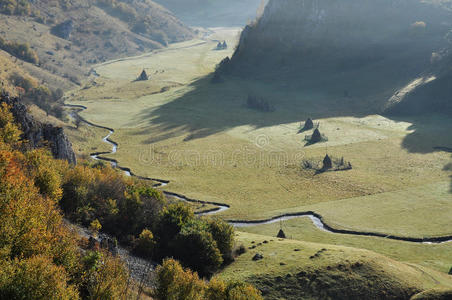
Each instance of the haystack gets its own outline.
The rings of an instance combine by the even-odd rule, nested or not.
[[[331,169],[333,167],[331,158],[330,158],[328,154],[326,154],[325,158],[323,160],[323,165],[322,169],[324,170]]]
[[[145,81],[149,79],[149,78],[145,70],[143,70],[139,77],[138,76],[137,81]]]
[[[281,228],[277,235],[277,238],[281,238],[285,239],[286,237],[286,236],[283,230]]]
[[[310,140],[311,143],[316,143],[321,141],[322,140],[322,136],[318,128],[316,128],[313,133]]]
[[[309,130],[313,128],[314,126],[314,124],[311,118],[308,118],[305,123],[303,129],[304,130]]]

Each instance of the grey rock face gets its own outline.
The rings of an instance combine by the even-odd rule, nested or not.
[[[20,125],[23,132],[22,138],[28,141],[31,148],[39,148],[48,145],[53,156],[58,159],[66,160],[72,164],[76,164],[76,157],[71,144],[65,133],[63,128],[54,126],[50,124],[44,124],[35,120],[27,111],[26,106],[20,102],[19,98],[11,98],[7,96],[2,96],[0,99],[0,103],[6,103],[11,106],[11,110],[15,119]]]

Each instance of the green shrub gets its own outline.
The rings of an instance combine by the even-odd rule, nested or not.
[[[235,232],[233,226],[229,224],[223,220],[218,218],[208,220],[209,230],[217,244],[219,250],[220,250],[222,257],[225,262],[230,262],[232,259],[232,252],[234,245],[234,236]]]
[[[154,237],[151,231],[147,229],[144,229],[135,242],[135,244],[133,250],[134,253],[140,256],[148,258],[152,258],[154,252],[155,242]]]
[[[210,276],[222,265],[223,261],[220,250],[218,248],[217,244],[205,223],[200,220],[193,220],[192,222],[183,227],[181,231],[176,238],[175,242],[176,256],[183,264],[191,269],[195,270],[202,276]]]
[[[168,206],[164,208],[160,214],[159,219],[156,230],[156,236],[159,248],[159,252],[161,257],[170,256],[175,252],[171,250],[170,244],[185,225],[192,221],[195,217],[193,212],[190,207],[181,203],[176,203]]]

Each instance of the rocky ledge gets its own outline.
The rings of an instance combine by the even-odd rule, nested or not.
[[[22,138],[28,141],[29,146],[34,149],[48,145],[54,158],[66,160],[71,164],[76,164],[76,157],[69,140],[65,133],[63,128],[54,126],[50,124],[42,123],[34,119],[27,111],[27,107],[17,98],[13,98],[3,94],[0,98],[0,103],[6,103],[11,106],[11,110],[15,119],[20,125],[23,132]]]

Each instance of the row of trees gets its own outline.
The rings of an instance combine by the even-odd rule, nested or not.
[[[15,72],[10,75],[9,80],[15,87],[20,97],[21,97],[25,100],[35,104],[43,110],[48,114],[51,114],[61,119],[63,116],[63,112],[62,105],[57,101],[62,98],[64,93],[62,89],[58,88],[54,90],[50,90],[50,89],[43,85],[39,85],[35,80],[28,76],[24,76],[16,72]]]
[[[38,56],[36,52],[30,48],[29,44],[25,43],[21,43],[12,41],[8,41],[0,37],[0,49],[1,49],[20,59],[34,64],[38,64],[39,60]]]
[[[66,172],[61,180],[61,195],[60,206],[68,218],[87,227],[95,222],[100,224],[102,230],[117,237],[122,244],[131,246],[136,254],[148,258],[161,260],[166,257],[174,257],[180,260],[184,265],[198,272],[202,276],[210,276],[225,263],[231,262],[234,243],[234,231],[232,226],[218,219],[197,218],[189,206],[180,202],[168,203],[163,194],[140,181],[125,177],[108,166],[99,163],[92,166],[86,164],[77,166]]]
[[[65,161],[53,159],[46,149],[27,150],[26,141],[20,140],[21,133],[7,105],[3,103],[0,107],[0,220],[0,299],[121,299],[130,297],[134,290],[130,288],[130,277],[122,262],[107,251],[85,247],[83,243],[78,244],[73,234],[66,229],[60,209],[72,220],[116,235],[122,242],[131,245],[135,253],[164,261],[163,266],[159,267],[156,295],[158,299],[244,299],[240,295],[251,293],[246,299],[261,299],[258,292],[248,285],[236,283],[230,284],[214,280],[209,283],[199,279],[198,274],[182,267],[190,267],[202,276],[210,276],[226,261],[231,259],[234,231],[230,225],[220,220],[197,218],[191,209],[182,203],[168,203],[161,193],[137,180],[125,177],[110,167],[102,164],[71,166]],[[186,298],[183,291],[199,291],[199,296]],[[171,260],[163,260],[169,256],[179,259],[181,263]]]
[[[0,13],[6,14],[9,15],[30,15],[31,11],[31,7],[29,1],[27,0],[0,0]]]

